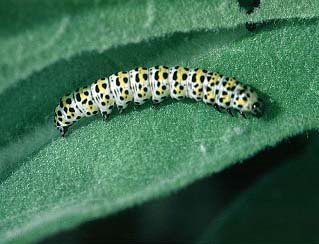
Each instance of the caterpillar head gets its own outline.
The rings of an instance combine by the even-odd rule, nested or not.
[[[235,109],[239,110],[242,113],[246,112],[252,114],[257,117],[261,117],[263,112],[263,107],[262,100],[258,97],[257,93],[248,86],[244,85],[239,85],[237,90],[236,93],[233,105]]]
[[[263,102],[261,98],[259,98],[256,92],[250,89],[250,97],[247,102],[248,102],[247,106],[249,110],[253,115],[257,117],[261,117],[263,113]]]
[[[255,103],[253,103],[252,108],[252,114],[256,116],[257,117],[261,117],[263,113],[263,104],[261,99],[259,97]]]

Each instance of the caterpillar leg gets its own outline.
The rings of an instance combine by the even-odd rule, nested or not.
[[[65,126],[63,127],[59,127],[59,130],[62,137],[64,137],[68,130],[69,126]]]
[[[122,114],[125,108],[123,108],[120,104],[118,107],[119,114]]]
[[[155,106],[159,105],[159,104],[166,99],[162,98],[161,101],[156,100],[152,100],[152,105]]]
[[[247,118],[244,112],[242,111],[240,111],[240,115],[244,118],[247,119]]]
[[[105,121],[108,119],[109,115],[107,112],[102,112],[102,116]]]
[[[216,104],[213,105],[213,106],[217,111],[221,113],[220,107]]]
[[[232,113],[230,108],[227,108],[226,110],[233,118],[234,115]]]

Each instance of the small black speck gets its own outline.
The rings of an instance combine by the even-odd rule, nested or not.
[[[173,75],[173,80],[177,80],[177,71],[175,71]]]
[[[138,73],[137,73],[135,77],[136,84],[137,83],[141,82],[140,81]]]
[[[196,82],[196,73],[194,73],[192,77],[192,82]]]
[[[79,103],[81,101],[81,97],[79,93],[77,93],[76,95],[76,99]]]
[[[156,71],[155,74],[154,78],[155,76],[155,80],[158,80],[159,78],[159,74],[158,73],[160,72]]]
[[[117,76],[116,78],[116,85],[119,86],[120,86],[119,78]]]
[[[66,101],[67,104],[71,104],[72,102],[73,101],[69,98],[67,98]]]
[[[185,72],[182,76],[182,79],[185,80],[186,80],[188,76]]]

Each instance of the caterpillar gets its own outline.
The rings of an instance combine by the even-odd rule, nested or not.
[[[160,103],[165,99],[169,97],[178,100],[185,98],[189,98],[198,101],[202,100],[205,103],[212,106],[220,112],[223,109],[233,116],[232,111],[237,111],[246,119],[245,113],[250,113],[258,117],[262,116],[262,100],[258,98],[257,94],[250,86],[244,85],[238,81],[233,77],[226,77],[217,72],[209,72],[202,68],[191,69],[180,66],[170,67],[160,65],[149,68],[140,67],[127,71],[121,71],[108,77],[99,79],[87,87],[82,87],[73,92],[62,97],[55,110],[54,122],[63,137],[70,126],[83,117],[90,117],[100,112],[104,119],[107,119],[111,113],[115,105],[120,112],[127,108],[130,103],[134,101],[134,105],[141,105],[152,98],[154,104]]]

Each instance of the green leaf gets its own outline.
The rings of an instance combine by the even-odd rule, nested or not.
[[[282,19],[301,18],[305,19],[314,18],[318,17],[319,13],[318,2],[317,0],[313,1],[312,0],[306,1],[300,1],[294,0],[289,2],[278,0],[271,0],[267,1],[260,1],[259,7],[250,15],[251,21],[258,22],[273,19]],[[242,1],[248,1],[244,0]]]
[[[191,9],[185,2],[141,2],[140,6],[133,1],[115,2],[90,6],[57,5],[57,12],[48,15],[46,22],[39,21],[48,13],[39,13],[43,6],[34,5],[34,14],[29,22],[17,19],[11,27],[5,27],[10,18],[5,16],[1,31],[7,37],[0,40],[5,48],[1,50],[1,71],[0,122],[1,135],[0,140],[0,241],[34,241],[66,228],[71,228],[84,221],[106,215],[179,189],[195,180],[213,173],[252,155],[264,147],[275,144],[284,138],[319,126],[318,81],[318,57],[315,44],[319,38],[317,18],[301,20],[296,19],[265,23],[256,33],[248,33],[242,25],[247,19],[234,3],[219,1],[214,5],[207,1],[197,1]],[[120,70],[128,70],[138,65],[149,66],[161,63],[171,65],[180,64],[191,67],[202,67],[229,75],[235,75],[243,82],[254,86],[263,93],[266,103],[266,113],[262,119],[250,118],[245,120],[237,116],[233,118],[226,114],[220,114],[201,103],[185,102],[168,102],[155,108],[147,104],[143,108],[131,109],[120,115],[116,114],[106,123],[99,118],[84,120],[73,128],[65,139],[58,138],[58,133],[53,127],[52,112],[60,96],[99,77]],[[149,27],[142,27],[145,21],[147,14],[154,17]],[[54,41],[43,51],[41,43],[47,44],[51,36]],[[18,10],[29,16],[28,10]],[[59,23],[67,18],[67,24]]]
[[[203,237],[200,243],[288,243],[318,243],[319,241],[317,218],[319,211],[319,198],[317,191],[319,182],[317,174],[319,169],[318,160],[319,137],[317,132],[316,137],[311,137],[313,142],[308,147],[304,155],[298,158],[290,159],[273,172],[262,179],[251,189],[244,193],[223,212],[220,217],[216,218],[209,227]]]
[[[0,65],[1,69],[0,76],[0,94],[6,88],[31,74],[44,68],[62,59],[68,59],[85,51],[93,51],[101,52],[115,47],[132,43],[137,43],[152,38],[158,37],[177,32],[185,32],[198,29],[227,28],[244,22],[246,17],[238,11],[237,2],[230,0],[218,0],[213,2],[208,0],[194,1],[189,0],[169,1],[142,0],[138,1],[90,1],[84,1],[80,3],[70,0],[58,2],[31,0],[27,2],[22,2],[18,0],[7,2],[3,0],[0,4],[0,15],[2,20],[0,24],[0,47]]]

